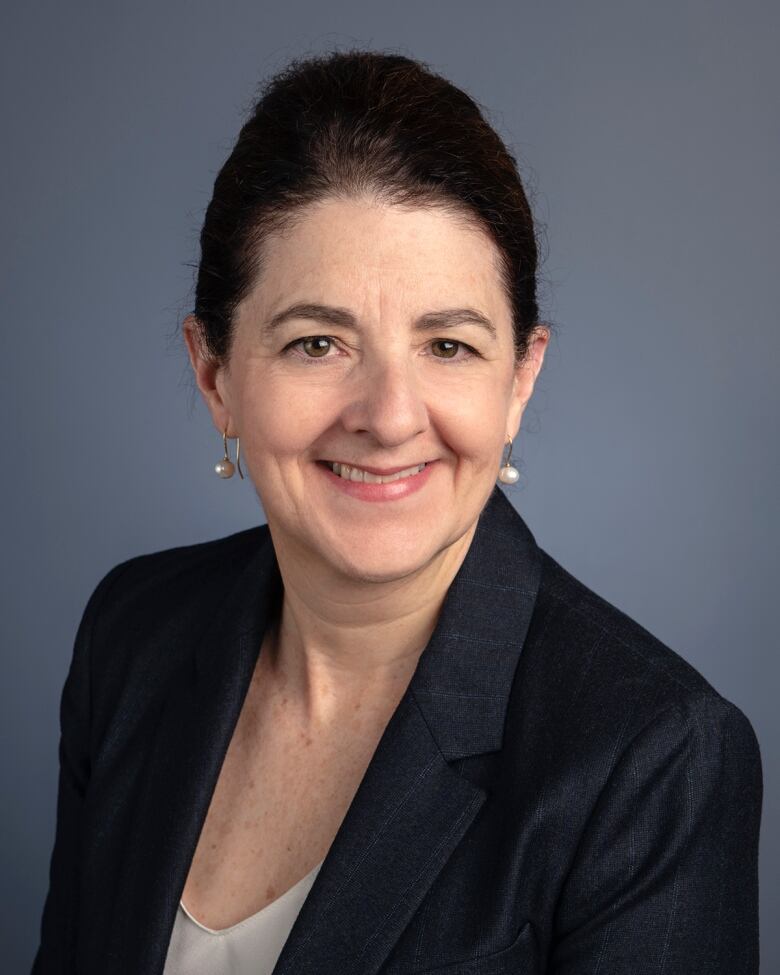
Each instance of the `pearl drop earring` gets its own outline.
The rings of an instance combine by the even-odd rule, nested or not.
[[[518,469],[511,464],[512,438],[508,437],[509,453],[505,464],[500,469],[498,477],[501,482],[507,484],[514,484],[519,480],[520,474]]]
[[[227,426],[223,434],[223,442],[224,456],[215,466],[216,473],[222,478],[226,479],[232,477],[235,471],[236,467],[229,458],[227,443]],[[237,442],[236,463],[241,479],[244,479],[240,464],[240,437],[236,437]]]

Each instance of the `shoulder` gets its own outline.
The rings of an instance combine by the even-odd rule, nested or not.
[[[268,525],[264,524],[215,539],[135,555],[115,565],[101,578],[89,598],[80,628],[89,630],[89,640],[97,647],[108,639],[116,647],[132,640],[134,647],[141,647],[145,639],[154,635],[156,641],[164,640],[166,633],[197,632],[200,620],[205,621],[218,603],[230,590],[245,567],[269,537]]]
[[[261,525],[216,539],[135,555],[116,564],[101,577],[87,601],[76,637],[74,656],[89,660],[88,667],[96,706],[108,714],[122,695],[140,687],[151,692],[156,685],[161,689],[191,651],[193,643],[209,624],[221,602],[228,594],[241,574],[269,537],[268,525]]]
[[[114,565],[100,581],[99,586],[115,582],[122,578],[124,585],[153,581],[172,580],[186,573],[207,573],[216,568],[222,570],[244,557],[250,557],[264,541],[268,534],[268,524],[263,524],[215,539],[178,546],[135,555]]]
[[[170,610],[173,597],[179,592],[189,594],[188,603],[214,586],[214,594],[229,586],[248,561],[260,548],[268,536],[268,526],[264,524],[215,539],[135,555],[116,564],[102,576],[89,598],[84,616],[99,616],[102,623],[107,622],[107,614],[116,613],[122,614],[145,607],[147,611],[153,612],[155,603],[164,602]]]
[[[683,656],[613,604],[584,584],[541,548],[541,580],[533,617],[521,658],[524,707],[551,718],[560,737],[586,743],[580,747],[617,758],[626,745],[638,737],[649,735],[671,746],[673,739],[695,741],[702,754],[713,754],[727,746],[760,767],[759,747],[751,721],[738,706],[726,698]]]
[[[560,954],[607,957],[605,944],[630,943],[645,931],[647,944],[659,943],[657,919],[664,918],[664,946],[691,959],[691,970],[712,970],[704,958],[722,958],[725,972],[731,960],[758,951],[758,853],[763,794],[761,751],[751,721],[680,654],[543,554],[543,574],[525,674],[535,688],[524,702],[537,717],[523,725],[524,739],[518,738],[517,755],[533,754],[519,779],[543,812],[556,847],[566,850],[560,862],[562,882],[556,904],[555,936]],[[731,911],[725,924],[721,897],[731,890]],[[681,891],[685,892],[687,911],[675,911]]]

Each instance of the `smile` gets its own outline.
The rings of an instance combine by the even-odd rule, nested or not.
[[[336,462],[322,461],[335,474],[345,480],[374,484],[385,484],[417,475],[425,469],[426,463],[421,464],[386,475],[378,475],[365,470],[359,467],[343,464]]]

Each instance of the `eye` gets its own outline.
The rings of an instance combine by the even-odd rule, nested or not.
[[[469,358],[474,355],[478,355],[475,349],[460,341],[443,339],[438,339],[431,342],[432,346],[448,346],[453,348],[446,350],[447,354],[440,356],[436,355],[435,358],[450,359],[456,359],[457,355],[457,347],[461,347],[468,350],[468,355],[459,357],[458,362],[465,358]]]
[[[321,359],[326,357],[329,347],[334,341],[332,337],[321,335],[315,336],[307,336],[293,341],[284,346],[283,353],[302,345],[306,351],[306,355],[301,358],[308,359]]]

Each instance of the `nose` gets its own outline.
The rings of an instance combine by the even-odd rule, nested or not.
[[[386,354],[366,365],[354,379],[342,416],[345,428],[351,432],[369,431],[378,442],[389,447],[406,442],[427,429],[429,425],[428,409],[420,382],[413,365],[408,356],[396,355],[386,349]]]

